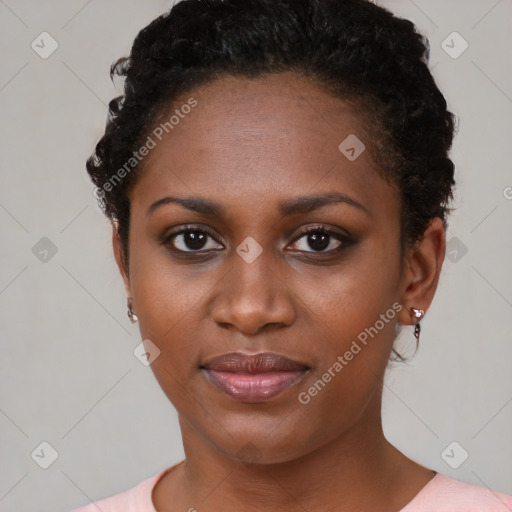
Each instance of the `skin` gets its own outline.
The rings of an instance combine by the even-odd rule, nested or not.
[[[149,339],[162,351],[151,367],[163,391],[178,411],[186,460],[163,477],[153,489],[153,502],[157,511],[190,510],[226,511],[365,510],[396,511],[406,505],[433,477],[435,473],[405,457],[385,439],[381,424],[382,381],[394,340],[397,322],[410,325],[415,322],[411,307],[427,310],[434,296],[444,256],[445,234],[440,219],[433,219],[422,240],[400,257],[400,192],[381,177],[368,149],[351,162],[337,148],[349,134],[355,134],[370,148],[371,136],[364,131],[361,120],[348,103],[329,95],[310,80],[289,72],[250,79],[227,77],[199,87],[175,101],[173,110],[193,96],[199,103],[146,157],[139,179],[130,193],[129,265],[125,264],[114,223],[113,238],[114,253],[139,322],[142,339]],[[236,401],[210,384],[198,367],[206,359],[232,351],[278,353],[311,367],[307,375],[298,383],[269,401],[255,404]],[[306,406],[298,402],[298,394],[309,389],[365,329],[373,325],[396,302],[404,307]],[[310,212],[281,216],[277,204],[295,197],[339,192],[362,204],[361,208],[345,203],[332,203]],[[163,238],[176,228],[192,223],[193,230],[210,228],[216,238],[208,238],[201,257],[177,256],[178,249],[192,251],[181,235],[162,245]],[[224,206],[223,217],[201,214],[171,203],[146,213],[152,203],[168,195],[205,198]],[[306,227],[319,225],[350,236],[352,245],[331,236],[328,248],[319,252],[308,243],[308,236],[299,234]],[[235,250],[249,236],[263,248],[260,257],[248,264]]]

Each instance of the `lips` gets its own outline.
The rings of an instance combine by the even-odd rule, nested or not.
[[[222,355],[209,360],[201,366],[209,381],[226,394],[235,399],[246,402],[261,402],[274,397],[292,386],[304,377],[309,367],[278,354],[268,352],[250,355],[237,352]]]

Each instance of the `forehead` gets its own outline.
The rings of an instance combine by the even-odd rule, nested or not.
[[[158,138],[151,132],[155,145],[143,162],[141,175],[131,197],[132,202],[143,206],[164,193],[176,193],[222,199],[225,204],[244,198],[255,206],[280,198],[334,190],[359,197],[363,201],[371,202],[394,194],[388,183],[381,178],[367,148],[372,144],[371,136],[364,128],[362,115],[354,106],[329,94],[308,78],[287,72],[251,79],[235,77],[225,77],[197,88],[179,97],[157,123],[164,123],[174,116],[174,122]],[[189,104],[191,99],[197,102],[193,108],[180,109],[182,105]]]

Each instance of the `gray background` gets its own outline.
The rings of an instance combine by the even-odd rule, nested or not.
[[[137,32],[171,5],[169,1],[0,0],[0,34],[3,53],[0,81],[1,134],[0,247],[1,394],[0,399],[0,510],[4,512],[61,512],[127,489],[184,457],[175,412],[151,374],[132,354],[141,339],[126,316],[124,290],[111,252],[109,224],[99,210],[83,164],[104,129],[108,100],[121,92],[109,81],[108,68],[115,59],[128,53]],[[383,416],[388,439],[410,457],[446,475],[512,494],[512,313],[512,201],[511,144],[512,78],[510,61],[512,1],[385,0],[380,3],[416,23],[431,41],[431,67],[451,109],[461,118],[452,156],[456,164],[458,187],[448,234],[448,252],[437,296],[424,321],[421,348],[410,363],[398,366],[387,372]],[[447,54],[440,44],[455,30],[469,43],[469,48],[456,59]],[[49,58],[41,58],[30,45],[46,30],[60,45]],[[51,453],[39,444],[46,440],[59,455],[47,470],[38,465]],[[413,343],[412,328],[405,328],[402,337],[403,348]],[[462,48],[460,39],[447,39],[452,52]],[[464,449],[470,455],[456,470],[449,467],[463,459]]]

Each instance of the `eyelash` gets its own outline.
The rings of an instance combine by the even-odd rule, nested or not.
[[[293,245],[309,234],[313,233],[330,236],[341,243],[333,249],[317,251],[312,250],[310,251],[296,251],[308,257],[312,255],[323,255],[332,256],[337,254],[352,244],[354,242],[348,236],[323,226],[318,225],[316,226],[310,226],[304,229],[295,236],[292,242]],[[330,239],[328,244],[330,246]]]
[[[329,254],[336,253],[346,248],[355,242],[348,236],[323,226],[309,226],[296,235],[291,243],[294,244],[306,235],[313,233],[318,233],[324,235],[328,235],[339,241],[342,244],[333,249],[326,251],[297,251],[304,254]],[[204,256],[212,250],[197,250],[183,251],[172,246],[172,240],[179,235],[191,232],[202,233],[207,235],[218,243],[215,235],[207,228],[203,227],[199,228],[193,225],[187,225],[165,236],[161,243],[165,246],[169,247],[173,252],[182,255],[199,255]],[[218,250],[213,250],[215,252]]]

